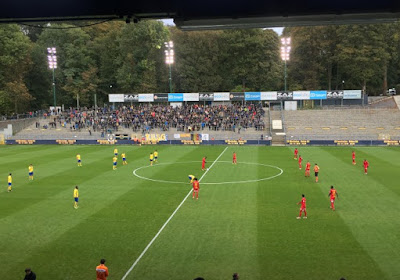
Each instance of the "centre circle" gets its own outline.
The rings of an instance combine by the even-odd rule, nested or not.
[[[261,178],[245,180],[232,181],[220,182],[201,182],[202,185],[215,185],[230,184],[247,183],[263,181],[273,179],[283,174],[283,170],[277,166],[259,163],[243,162],[238,162],[237,164],[238,166],[243,165],[250,165],[261,166],[269,168],[277,169],[277,174],[270,176]],[[183,182],[181,181],[163,180],[159,179],[155,179],[139,175],[138,171],[148,168],[154,168],[158,166],[167,165],[171,165],[190,164],[195,163],[199,164],[199,161],[188,161],[184,162],[162,163],[158,163],[152,166],[150,165],[144,166],[137,168],[133,171],[133,175],[141,179],[156,182],[176,184],[188,184],[188,181]],[[232,164],[232,162],[228,161],[219,161],[214,164],[222,163],[227,164],[227,163]],[[203,173],[203,177],[208,170]]]

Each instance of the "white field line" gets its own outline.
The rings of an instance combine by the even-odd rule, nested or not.
[[[237,181],[212,182],[202,183],[204,185],[213,185],[234,184],[238,184],[258,182],[272,179],[277,177],[283,174],[283,170],[277,166],[259,163],[243,162],[239,162],[239,166],[241,164],[251,165],[255,165],[274,168],[280,171],[279,174],[274,175],[269,177],[266,177],[258,179],[253,179]],[[142,169],[149,168],[154,168],[154,166],[147,165],[138,168],[133,171],[133,175],[141,179],[150,181],[154,182],[158,182],[172,184],[183,184],[187,185],[187,181],[184,182],[180,181],[169,181],[149,178],[137,174],[137,171]],[[200,161],[190,161],[186,162],[166,163],[158,163],[156,166],[164,165],[193,163],[197,163]],[[219,163],[227,163],[231,164],[231,161],[219,161]]]
[[[171,215],[163,225],[157,233],[145,248],[136,260],[125,274],[121,279],[121,280],[125,280],[130,273],[138,263],[153,243],[158,237],[169,222],[174,216],[189,196],[191,194],[192,190],[191,189],[182,201]],[[200,178],[199,181],[200,182],[208,172],[218,160],[224,153],[227,149],[229,147],[226,147],[211,165]]]

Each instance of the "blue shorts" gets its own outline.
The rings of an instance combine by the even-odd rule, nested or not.
[[[29,172],[29,176],[33,176],[33,172]]]
[[[126,161],[126,158],[123,158],[123,161]]]
[[[78,163],[82,162],[80,161],[82,160],[78,160]]]
[[[155,159],[158,159],[158,157],[155,157]]]
[[[78,202],[78,197],[76,197],[74,198],[75,202]]]
[[[152,160],[154,159],[150,159],[150,162],[154,161]]]
[[[117,162],[113,162],[113,165],[116,166],[117,164]]]
[[[118,156],[118,153],[114,153],[115,156]]]
[[[11,186],[13,184],[9,182],[8,185],[9,186]]]

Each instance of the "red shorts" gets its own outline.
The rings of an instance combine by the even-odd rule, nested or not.
[[[206,168],[205,167],[205,164],[202,164],[202,169]]]
[[[193,189],[193,192],[197,193],[199,190],[197,190]]]
[[[300,209],[301,212],[305,212],[306,210],[305,206],[304,209],[302,206]]]
[[[331,202],[332,204],[335,200],[335,196],[333,199],[331,196],[330,200],[331,198]]]

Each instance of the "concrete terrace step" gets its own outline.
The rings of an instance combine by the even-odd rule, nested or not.
[[[400,96],[394,96],[393,98],[396,103],[398,109],[400,110]]]

